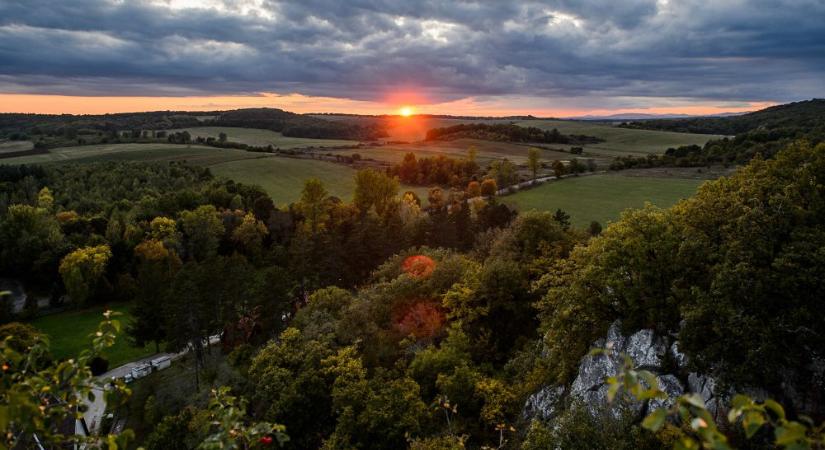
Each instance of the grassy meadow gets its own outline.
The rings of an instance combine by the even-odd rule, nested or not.
[[[0,155],[7,152],[11,152],[24,151],[29,150],[33,148],[33,143],[29,141],[10,141],[0,140]]]
[[[69,311],[40,317],[31,322],[33,326],[50,337],[50,346],[53,356],[59,359],[76,356],[83,350],[89,348],[91,341],[90,334],[97,330],[98,325],[103,319],[102,313],[108,308],[102,306],[74,311]],[[114,346],[108,349],[105,356],[109,359],[109,368],[113,368],[128,362],[153,354],[155,349],[152,345],[145,348],[137,348],[130,345],[122,332],[118,337]],[[129,304],[110,304],[108,309],[124,314],[117,318],[124,328],[130,319]]]
[[[611,221],[615,221],[624,209],[643,207],[646,201],[660,207],[669,207],[681,199],[692,196],[704,180],[670,177],[655,177],[627,176],[619,174],[605,174],[567,178],[560,181],[546,183],[538,187],[502,197],[501,201],[522,211],[533,210],[545,210],[554,211],[559,208],[568,213],[574,226],[585,227],[592,221],[599,221],[603,226]]]

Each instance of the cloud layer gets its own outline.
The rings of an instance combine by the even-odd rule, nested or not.
[[[0,5],[0,92],[76,95],[245,95],[272,92],[390,102],[444,102],[467,98],[532,98],[585,107],[625,106],[652,103],[707,101],[735,105],[739,102],[782,101],[825,96],[825,0],[734,0],[730,1],[666,0],[501,1],[319,0],[154,0],[1,0]]]

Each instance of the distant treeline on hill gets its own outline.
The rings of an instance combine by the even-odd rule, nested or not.
[[[228,126],[248,128],[261,128],[283,133],[285,136],[324,139],[370,140],[386,136],[384,129],[377,125],[364,126],[347,122],[336,122],[289,112],[273,108],[230,110],[226,111],[198,112],[166,111],[97,115],[0,114],[0,136],[16,140],[36,140],[43,136],[63,136],[73,140],[79,135],[107,132],[113,133],[125,130],[163,130],[204,126]]]
[[[209,123],[210,125],[266,129],[282,133],[284,136],[309,138],[326,139],[372,140],[388,136],[386,130],[377,124],[364,126],[347,121],[331,121],[314,117],[292,113],[277,109],[269,108],[261,108],[257,109],[244,109],[222,112],[213,120]]]
[[[622,165],[643,166],[653,161],[656,165],[701,165],[713,163],[745,163],[758,154],[769,159],[791,142],[804,139],[814,145],[825,140],[825,98],[805,101],[776,106],[739,116],[673,119],[663,119],[632,122],[618,125],[625,128],[729,135],[734,137],[711,140],[701,147],[695,145],[668,149],[663,156],[656,158],[635,158],[640,161],[623,160]]]
[[[556,129],[546,130],[534,127],[523,127],[511,124],[461,124],[453,126],[432,129],[427,132],[426,140],[451,140],[463,138],[470,138],[497,141],[564,144],[583,145],[601,142],[602,140],[593,136],[577,135],[564,135]]]

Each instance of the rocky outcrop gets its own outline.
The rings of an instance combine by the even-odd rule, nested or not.
[[[620,322],[616,321],[610,327],[605,338],[593,342],[593,348],[608,349],[607,354],[588,355],[581,359],[577,375],[570,387],[548,385],[528,398],[523,409],[523,418],[549,420],[567,405],[580,405],[594,414],[608,406],[607,395],[608,388],[607,379],[618,374],[624,363],[624,354],[631,359],[634,368],[649,371],[655,374],[660,389],[667,394],[667,398],[652,400],[644,404],[640,402],[629,402],[621,407],[612,406],[610,412],[617,417],[628,407],[638,413],[646,413],[659,408],[672,406],[676,398],[688,392],[700,393],[713,414],[721,413],[722,403],[715,393],[716,382],[713,378],[693,373],[683,376],[689,359],[679,351],[678,341],[668,342],[671,338],[659,336],[652,330],[647,329],[638,331],[628,336],[622,335]]]

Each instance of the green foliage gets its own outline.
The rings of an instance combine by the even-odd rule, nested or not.
[[[331,382],[329,377],[323,370],[323,361],[332,355],[333,351],[326,342],[305,338],[300,331],[294,328],[289,328],[280,335],[279,341],[268,343],[253,360],[249,370],[249,378],[254,384],[253,405],[258,417],[285,425],[291,436],[291,440],[285,445],[289,448],[319,448],[322,438],[331,432],[334,420],[332,415]]]
[[[325,372],[335,378],[332,390],[333,409],[337,417],[334,431],[326,441],[323,448],[397,448],[405,444],[407,436],[414,436],[421,431],[421,425],[426,414],[426,407],[419,397],[419,386],[412,380],[403,376],[388,376],[382,373],[370,379],[361,361],[353,347],[346,347],[324,360]]]
[[[745,395],[738,395],[733,398],[727,419],[729,423],[741,425],[747,438],[752,438],[762,428],[772,428],[774,432],[774,444],[779,448],[800,450],[805,449],[819,448],[825,444],[825,422],[816,427],[811,419],[803,416],[799,422],[787,418],[784,408],[774,400],[768,398],[763,402],[757,402]],[[688,426],[678,432],[673,448],[677,450],[690,450],[704,448],[724,450],[732,450],[728,437],[723,433],[706,407],[700,395],[693,393],[678,397],[671,407],[657,409],[645,417],[642,423],[643,427],[654,432],[660,431],[667,424],[667,420],[678,421]],[[618,376],[608,379],[609,389],[609,398],[611,402],[619,392],[627,393],[637,400],[646,400],[666,397],[665,393],[659,390],[655,375],[647,371],[634,369],[632,360],[625,356],[624,364]]]
[[[602,140],[591,136],[575,135],[563,135],[557,129],[545,130],[534,127],[519,126],[511,124],[493,124],[475,123],[473,124],[460,124],[448,127],[431,129],[427,132],[426,140],[451,140],[463,138],[471,138],[498,141],[540,143],[579,144],[597,143]]]
[[[37,271],[49,266],[57,257],[56,252],[60,251],[64,238],[56,219],[47,209],[22,204],[10,205],[0,222],[0,266],[9,273],[21,273],[29,268]]]
[[[552,428],[536,420],[531,423],[525,440],[521,446],[521,450],[540,450],[557,448],[575,450],[658,450],[672,446],[671,436],[666,433],[655,434],[642,428],[634,415],[628,412],[615,419],[607,410],[596,411],[595,415],[580,405],[573,405],[554,421]]]
[[[379,216],[383,215],[392,202],[395,201],[398,193],[399,183],[396,178],[391,178],[387,175],[374,169],[362,169],[356,175],[355,180],[356,184],[353,203],[364,215],[373,208]]]
[[[537,148],[532,147],[528,150],[527,165],[530,170],[532,175],[532,179],[535,180],[537,176],[538,171],[541,166],[540,159],[540,154]]]
[[[33,435],[46,446],[68,443],[85,443],[91,447],[116,449],[125,445],[132,436],[129,432],[118,435],[82,437],[74,435],[62,435],[60,426],[64,421],[82,417],[86,400],[95,400],[95,389],[103,390],[100,382],[94,379],[88,366],[91,359],[113,345],[116,335],[120,330],[120,322],[113,318],[116,314],[107,311],[97,331],[91,335],[91,347],[76,357],[55,363],[43,356],[48,354],[48,342],[41,335],[34,335],[23,353],[17,350],[22,343],[18,337],[5,335],[0,343],[3,375],[0,379],[0,429],[5,430],[0,439],[0,447],[7,449],[32,445]],[[128,391],[122,382],[118,382],[111,389],[105,390],[107,402],[115,406],[117,395],[128,395]]]
[[[93,294],[98,282],[104,273],[108,262],[112,255],[111,251],[108,245],[81,248],[66,255],[60,262],[59,271],[72,302],[76,305],[84,305]]]
[[[215,206],[211,205],[203,205],[191,211],[183,211],[180,216],[181,226],[187,239],[187,253],[193,258],[197,260],[204,260],[217,254],[218,247],[221,237],[225,231]]]
[[[285,432],[285,426],[263,422],[258,422],[250,425],[246,416],[246,401],[230,395],[228,386],[213,390],[208,409],[208,416],[211,425],[209,434],[198,446],[198,450],[207,450],[265,448],[275,442],[280,446],[289,440]]]

